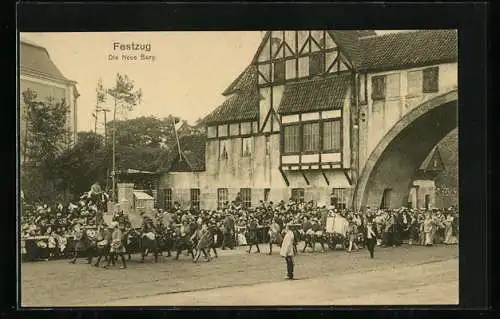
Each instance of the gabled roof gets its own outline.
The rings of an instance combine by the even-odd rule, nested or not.
[[[258,119],[259,111],[259,106],[260,96],[255,86],[254,90],[236,93],[227,98],[222,104],[206,117],[203,121],[204,125],[208,125],[238,121],[253,121]]]
[[[48,52],[45,48],[25,40],[21,40],[19,53],[20,55],[20,69],[32,73],[38,74],[42,76],[48,77],[66,82],[74,83],[75,82],[66,78],[52,61]]]
[[[313,80],[304,81],[288,84],[285,87],[282,99],[277,113],[284,114],[292,114],[302,112],[311,112],[325,110],[341,109],[343,107],[347,92],[350,85],[350,81],[351,77],[350,72],[336,73],[327,78],[320,78]]]
[[[205,170],[205,143],[206,137],[203,135],[189,135],[181,137],[179,141],[181,148],[181,156],[177,153],[176,157],[168,171],[175,172],[199,172]]]
[[[363,38],[359,39],[359,48],[361,55],[359,69],[365,70],[394,69],[404,67],[409,67],[415,65],[434,64],[444,62],[458,61],[458,35],[456,30],[419,30],[414,31],[395,33]]]
[[[444,163],[443,163],[441,155],[437,146],[432,149],[432,150],[426,158],[420,167],[420,170],[427,171],[442,171],[444,168]]]
[[[456,30],[427,30],[409,31],[379,35],[372,30],[328,30],[330,34],[339,47],[342,53],[356,70],[368,72],[370,71],[385,70],[458,61],[458,36]],[[252,63],[235,79],[223,93],[228,99],[204,119],[201,123],[211,125],[236,121],[250,121],[257,120],[259,115],[259,102],[261,97],[258,93],[258,74],[257,67]],[[323,93],[318,94],[315,86],[323,80],[313,80],[314,84],[305,84],[307,81],[287,85],[288,97],[283,99],[279,109],[282,114],[305,110],[316,110],[324,108],[339,108],[341,105],[325,106],[314,106],[312,101],[321,100],[321,103],[333,103],[323,101],[328,94],[341,94],[342,92],[332,92],[333,88],[329,88],[326,82],[333,81],[333,76],[330,80],[326,79],[321,89]],[[254,62],[271,33],[267,31],[254,57]],[[300,97],[302,93],[307,93],[308,99]],[[291,91],[304,92],[296,94]],[[333,99],[341,99],[337,96]],[[301,105],[298,101],[303,101]]]
[[[224,97],[225,96],[238,92],[243,91],[250,88],[257,83],[258,79],[258,74],[256,65],[248,65],[245,69],[229,86],[223,93]]]
[[[362,56],[360,55],[359,42],[359,37],[364,36],[371,34],[366,31],[365,32],[361,31],[341,30],[330,30],[329,32],[332,37],[339,47],[342,54],[344,54],[349,62],[356,68],[361,62]]]

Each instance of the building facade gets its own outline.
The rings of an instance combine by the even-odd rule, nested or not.
[[[72,142],[76,142],[77,136],[77,101],[79,94],[76,87],[76,82],[69,79],[64,76],[51,59],[47,49],[38,45],[25,40],[21,40],[19,52],[20,61],[19,96],[20,139],[20,147],[21,163],[25,162],[25,153],[24,151],[27,139],[26,120],[26,110],[22,93],[29,89],[33,90],[37,95],[37,100],[46,102],[49,98],[58,102],[63,99],[69,107],[69,111],[67,117],[67,127],[71,134]]]
[[[266,33],[251,63],[224,93],[226,101],[203,120],[206,130],[205,164],[202,170],[193,171],[173,169],[160,178],[158,191],[165,194],[162,206],[168,208],[177,200],[185,207],[192,206],[214,209],[239,195],[246,206],[256,205],[261,200],[276,202],[291,199],[319,202],[340,207],[359,207],[358,201],[372,204],[374,195],[364,189],[376,189],[378,198],[376,206],[383,205],[383,200],[400,206],[402,200],[389,201],[384,189],[377,189],[377,184],[363,184],[363,199],[357,199],[358,182],[362,176],[372,172],[365,167],[372,165],[374,153],[393,128],[407,120],[407,115],[424,103],[443,94],[457,89],[457,33],[452,30],[415,31],[377,36],[374,31],[271,31]],[[403,204],[407,205],[412,175],[406,186]],[[430,149],[421,148],[427,157]],[[399,167],[395,166],[392,173],[396,174]]]

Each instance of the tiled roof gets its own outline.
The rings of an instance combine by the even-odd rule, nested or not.
[[[350,83],[351,76],[349,72],[343,72],[331,76],[327,78],[322,78],[315,80],[303,81],[285,85],[283,96],[278,111],[281,114],[290,114],[302,112],[310,112],[323,110],[342,109]]]
[[[257,84],[258,78],[257,67],[254,65],[249,65],[229,86],[223,93],[224,97],[225,96],[241,91],[245,90],[252,87],[253,85]]]
[[[421,166],[420,165],[420,170],[427,170],[431,171],[435,170],[439,171],[443,169],[443,162],[438,148],[437,146],[432,149],[432,150],[425,159]],[[434,168],[433,164],[434,160],[438,160],[438,166]]]
[[[20,67],[25,70],[31,72],[50,77],[56,79],[68,82],[73,82],[66,78],[52,61],[47,50],[42,47],[24,40],[21,40],[19,54],[20,52]]]
[[[236,93],[225,100],[222,104],[206,117],[203,121],[204,125],[223,123],[235,121],[250,121],[258,119],[259,111],[259,105],[260,97],[256,88],[249,91]]]
[[[355,31],[349,30],[331,30],[330,33],[335,42],[339,45],[341,51],[346,57],[355,67],[360,64],[362,59],[361,52],[359,46],[359,37],[368,35],[368,32]]]
[[[235,121],[250,121],[258,119],[259,111],[259,105],[260,97],[257,86],[258,82],[258,76],[257,67],[254,65],[249,65],[240,75],[224,92],[223,95],[229,95],[225,101],[211,113],[204,118],[200,123],[204,125],[212,124],[225,123]]]
[[[387,69],[417,65],[437,63],[445,61],[458,61],[458,35],[456,30],[420,30],[415,31],[396,33],[359,39],[359,48],[362,58],[358,69],[368,70],[383,69]]]

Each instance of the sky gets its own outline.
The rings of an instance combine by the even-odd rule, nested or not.
[[[122,116],[129,118],[141,116],[155,116],[160,118],[170,115],[178,116],[192,124],[209,113],[224,101],[222,93],[230,84],[250,63],[261,41],[263,32],[255,31],[217,32],[124,32],[102,33],[83,32],[79,33],[22,33],[21,38],[45,47],[54,63],[66,77],[77,82],[77,89],[80,94],[78,101],[78,131],[86,131],[93,130],[94,124],[92,113],[96,103],[95,88],[100,77],[105,87],[112,87],[117,73],[125,74],[134,81],[135,85],[143,91],[142,103],[134,110]],[[115,50],[115,44],[132,44],[150,44],[150,52]],[[137,56],[138,60],[134,61],[123,60],[122,53]],[[141,53],[150,56],[154,56],[154,60],[140,60]],[[110,60],[110,55],[118,56],[118,60]],[[111,107],[111,99],[106,102]],[[380,31],[384,33],[393,31]]]

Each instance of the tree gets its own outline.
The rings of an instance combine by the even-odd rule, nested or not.
[[[115,86],[112,88],[107,90],[107,93],[112,97],[114,102],[113,117],[113,122],[116,122],[116,114],[118,109],[125,111],[131,111],[141,102],[142,96],[142,90],[140,89],[134,91],[135,85],[133,81],[129,79],[127,75],[123,75],[118,73],[116,77]],[[115,143],[116,133],[116,128],[113,128],[112,140],[113,138],[112,147],[112,190],[113,188],[112,197],[112,201],[114,202],[116,197],[115,190],[116,161],[116,147]]]
[[[29,89],[22,93],[24,103],[26,111],[26,132],[23,148],[24,160],[21,172],[21,181],[24,194],[26,199],[33,200],[49,199],[56,200],[58,193],[53,178],[52,173],[55,167],[56,158],[63,152],[68,149],[71,144],[71,134],[66,125],[67,116],[69,112],[69,108],[64,100],[57,101],[53,98],[49,98],[45,101],[38,101],[36,91]]]
[[[27,158],[36,163],[41,164],[54,159],[66,147],[70,144],[70,133],[66,124],[67,116],[70,111],[68,106],[64,100],[58,101],[52,98],[48,98],[46,102],[38,101],[36,92],[30,89],[22,93],[26,109],[27,133],[26,146],[25,144]]]

